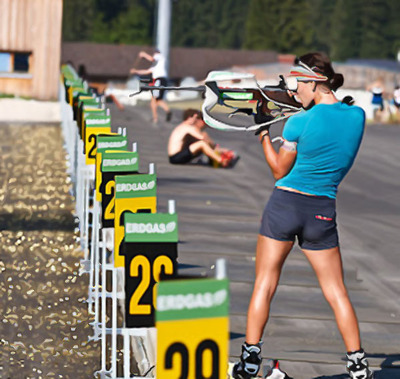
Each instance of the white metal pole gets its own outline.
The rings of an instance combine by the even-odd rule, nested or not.
[[[226,278],[227,277],[226,270],[226,260],[223,258],[221,258],[216,260],[216,279],[221,280]]]
[[[168,213],[170,214],[174,214],[176,213],[175,200],[169,200],[168,203]]]
[[[93,208],[93,228],[92,232],[95,236],[94,240],[95,244],[94,253],[95,277],[94,286],[94,296],[95,304],[94,302],[95,320],[94,318],[95,326],[95,340],[99,339],[98,338],[98,334],[99,312],[99,279],[100,271],[99,267],[100,263],[99,246],[99,214],[100,216],[99,208],[99,204],[96,200],[96,191],[94,191],[93,200],[94,203]]]
[[[104,228],[102,231],[102,275],[101,306],[101,368],[102,372],[106,372],[106,345],[107,341],[106,328],[106,322],[107,318],[106,313],[106,242],[105,244],[106,234]]]
[[[154,163],[150,163],[149,166],[149,174],[154,174],[155,172],[155,165]]]
[[[130,338],[129,329],[125,328],[122,328],[123,343],[124,365],[124,378],[130,378]]]
[[[157,41],[156,46],[164,56],[166,60],[167,72],[169,67],[169,50],[170,42],[171,8],[171,0],[158,0],[158,5],[157,28]]]
[[[112,330],[111,353],[111,372],[112,378],[116,378],[117,376],[117,319],[117,271],[115,267],[112,271]]]

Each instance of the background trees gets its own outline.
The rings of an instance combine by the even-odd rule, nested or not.
[[[336,60],[344,60],[348,58],[395,58],[400,47],[400,1],[395,0],[210,0],[174,0],[171,36],[172,46],[275,50],[282,53],[300,54],[307,50],[325,51]],[[154,43],[157,0],[64,0],[64,14],[63,37],[64,41],[85,41],[147,45]]]

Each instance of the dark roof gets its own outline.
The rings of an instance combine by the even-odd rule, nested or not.
[[[348,59],[345,63],[350,65],[354,65],[372,67],[379,69],[389,70],[394,71],[400,71],[400,64],[398,61],[385,59]]]
[[[145,68],[149,67],[149,63],[142,59],[139,64],[136,60],[139,51],[144,50],[150,53],[154,51],[154,47],[146,46],[102,44],[75,42],[64,42],[62,45],[62,63],[72,63],[77,71],[82,66],[85,70],[88,79],[92,78],[103,79],[126,79],[129,74],[129,70],[136,64],[138,68]],[[277,62],[278,56],[277,52],[264,51],[226,50],[203,48],[189,48],[173,47],[170,51],[170,67],[169,74],[170,78],[182,78],[191,76],[198,80],[204,79],[209,71],[216,70],[226,69],[233,66],[237,66]]]

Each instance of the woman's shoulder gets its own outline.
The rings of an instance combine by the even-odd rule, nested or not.
[[[299,111],[301,112],[296,113],[288,118],[288,120],[285,125],[289,124],[295,124],[302,121],[303,120],[309,116],[307,111],[303,110]]]
[[[360,106],[354,105],[350,105],[341,103],[341,108],[346,111],[350,113],[353,117],[365,118],[365,111]]]

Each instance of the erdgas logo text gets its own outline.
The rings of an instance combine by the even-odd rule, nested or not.
[[[134,191],[132,192],[139,191],[144,191],[153,189],[155,186],[155,181],[153,180],[149,182],[135,183],[118,183],[116,186],[116,192],[127,192]]]
[[[169,233],[173,232],[176,228],[176,222],[173,221],[166,224],[167,223],[127,223],[125,226],[126,233],[149,234],[162,234]]]

